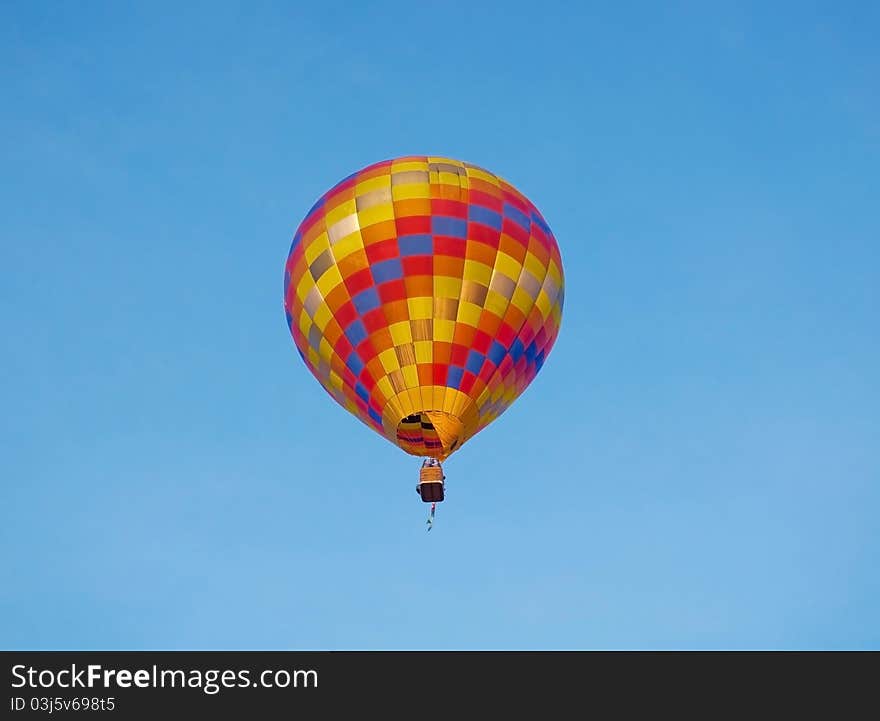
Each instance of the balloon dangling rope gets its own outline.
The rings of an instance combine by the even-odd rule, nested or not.
[[[436,508],[436,503],[432,501],[429,517],[427,521],[427,527],[428,525],[427,531],[431,530],[433,526],[433,522]]]

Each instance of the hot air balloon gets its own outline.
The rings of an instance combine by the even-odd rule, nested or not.
[[[417,489],[425,502],[443,500],[443,461],[506,410],[533,380],[549,354],[559,333],[564,293],[563,267],[557,242],[539,210],[511,184],[479,166],[444,157],[410,156],[375,163],[345,178],[318,199],[296,231],[285,266],[284,299],[287,321],[300,356],[316,379],[338,403],[372,429],[409,454],[426,457]]]

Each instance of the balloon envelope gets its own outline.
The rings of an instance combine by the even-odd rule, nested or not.
[[[541,369],[558,335],[563,303],[563,270],[557,241],[537,208],[508,182],[477,166],[448,158],[413,156],[376,163],[345,178],[320,198],[297,229],[286,264],[284,286],[287,321],[302,359],[327,392],[356,417],[408,453],[444,459],[508,408]]]

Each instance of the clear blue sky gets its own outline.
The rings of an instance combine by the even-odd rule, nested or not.
[[[423,3],[5,3],[0,11],[0,153],[3,159],[0,228],[2,354],[0,444],[0,644],[4,648],[260,649],[879,648],[880,644],[880,291],[880,60],[877,3],[659,3]],[[535,382],[508,412],[448,462],[448,495],[430,535],[414,486],[418,464],[335,406],[299,360],[281,306],[283,265],[294,229],[319,194],[364,164],[403,154],[446,154],[487,167],[520,187],[542,210],[560,242],[568,281],[560,340]]]

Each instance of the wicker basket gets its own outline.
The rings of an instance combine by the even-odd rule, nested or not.
[[[418,491],[423,501],[433,503],[443,501],[445,495],[444,490],[444,479],[443,470],[439,464],[435,466],[423,466],[420,471],[420,478],[418,486]]]
[[[420,482],[442,482],[444,478],[442,467],[438,465],[436,466],[426,466],[421,468],[420,473]]]

